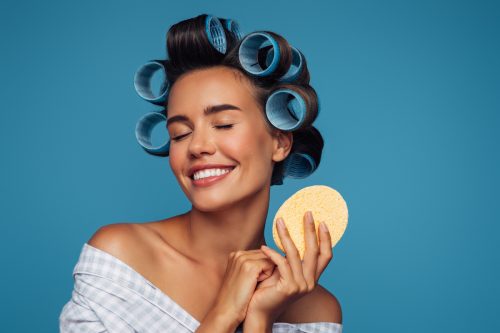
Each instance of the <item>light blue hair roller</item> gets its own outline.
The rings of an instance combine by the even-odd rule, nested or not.
[[[291,46],[292,54],[292,63],[287,73],[280,78],[279,81],[284,82],[292,82],[297,78],[301,71],[303,66],[303,56],[301,52],[297,49],[295,47]]]
[[[292,131],[301,127],[305,119],[307,108],[306,104],[302,96],[294,90],[283,88],[275,91],[267,98],[266,105],[266,114],[268,119],[273,126],[284,131]]]
[[[316,164],[314,160],[310,155],[303,153],[291,153],[289,157],[285,159],[284,164],[284,176],[292,178],[305,178],[309,176],[316,168]]]
[[[218,18],[212,15],[207,15],[205,22],[205,29],[207,37],[209,41],[215,49],[221,53],[225,54],[227,46],[226,37],[224,30],[224,28],[222,24]]]
[[[255,32],[247,35],[240,44],[239,51],[239,60],[244,69],[251,74],[258,76],[266,76],[274,72],[278,65],[280,58],[280,52],[278,43],[270,34],[263,32]],[[259,65],[258,58],[258,53],[261,48],[271,45],[273,47],[266,56],[266,68],[264,69]]]
[[[235,35],[238,40],[241,40],[242,37],[239,25],[236,21],[231,19],[227,19],[225,23],[226,23],[226,29],[230,31]]]
[[[169,83],[167,79],[165,74],[165,70],[163,64],[155,60],[151,60],[145,64],[140,67],[136,72],[134,78],[134,86],[136,91],[140,97],[149,102],[158,105],[160,105],[164,103],[167,97],[169,88]],[[158,70],[163,74],[162,81],[162,85],[160,89],[160,92],[157,96],[153,93],[151,85],[151,80],[153,76]]]
[[[159,146],[153,146],[151,140],[151,135],[154,127],[162,122],[166,122],[166,118],[164,114],[159,111],[154,111],[148,113],[141,118],[137,123],[135,133],[136,133],[136,137],[140,145],[149,153],[153,155],[162,156],[169,156],[170,140],[163,144]]]

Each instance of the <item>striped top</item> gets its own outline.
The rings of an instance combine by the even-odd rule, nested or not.
[[[60,333],[71,332],[78,333],[109,332],[130,333],[134,332],[149,333],[164,333],[169,332],[190,333],[195,332],[200,322],[143,276],[122,261],[108,253],[85,243],[82,250],[78,261],[73,271],[74,287],[71,298],[63,307],[59,317]],[[293,323],[275,322],[272,329],[272,333],[342,333],[342,324],[325,322],[303,323]],[[235,332],[242,333],[242,324]]]

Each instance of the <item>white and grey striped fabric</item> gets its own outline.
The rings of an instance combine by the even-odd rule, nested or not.
[[[122,261],[110,254],[85,243],[73,272],[74,286],[71,299],[63,306],[59,319],[61,333],[73,332],[78,333],[114,332],[125,333],[131,332],[150,333],[160,333],[177,332],[182,333],[195,332],[200,323],[184,309],[140,274]],[[342,333],[342,325],[337,323],[322,322],[293,324],[289,323],[278,322],[273,324],[272,333]],[[242,332],[241,324],[235,332]]]

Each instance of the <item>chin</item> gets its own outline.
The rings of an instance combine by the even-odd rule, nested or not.
[[[208,200],[204,200],[203,202],[193,201],[191,201],[193,207],[197,209],[198,211],[207,212],[215,212],[223,210],[233,205],[234,203],[232,200],[231,202],[218,200],[214,201]]]

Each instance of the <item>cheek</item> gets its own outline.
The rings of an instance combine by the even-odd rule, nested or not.
[[[255,132],[249,127],[245,128],[242,128],[238,131],[234,131],[231,136],[226,137],[220,144],[222,144],[226,150],[231,152],[240,156],[255,154],[255,147],[259,147],[255,136]]]
[[[175,150],[176,149],[171,149],[168,157],[170,166],[174,174],[180,173],[181,171],[182,166],[182,162]]]
[[[271,157],[272,143],[270,136],[266,132],[261,129],[249,128],[245,128],[244,130],[236,132],[230,137],[220,143],[226,152],[237,159],[244,161],[253,160],[254,163],[257,157],[260,160],[264,160]]]

